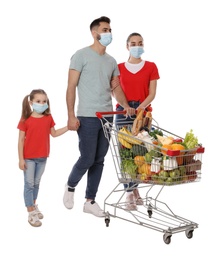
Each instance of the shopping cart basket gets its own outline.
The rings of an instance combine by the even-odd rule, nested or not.
[[[96,116],[101,120],[105,135],[108,140],[113,161],[119,182],[106,198],[104,202],[105,220],[107,228],[110,222],[110,217],[116,217],[163,233],[163,241],[168,245],[171,241],[171,235],[184,231],[187,238],[192,238],[194,229],[198,228],[198,224],[194,222],[174,214],[168,205],[158,199],[159,196],[164,187],[176,185],[194,183],[200,181],[201,177],[202,157],[205,148],[199,143],[194,149],[171,149],[169,144],[162,146],[158,141],[159,135],[157,135],[157,140],[155,133],[159,134],[164,140],[173,140],[169,143],[175,143],[177,148],[180,147],[184,139],[158,126],[158,124],[151,124],[150,128],[143,139],[141,134],[147,132],[144,128],[137,136],[131,135],[133,121],[128,122],[125,120],[116,124],[107,121],[107,116],[113,116],[117,114],[125,114],[125,111],[117,112],[96,112]],[[143,205],[139,206],[134,211],[126,209],[127,202],[125,201],[124,196],[128,188],[123,188],[125,184],[133,183],[133,187],[137,184],[141,191],[145,191],[145,195],[141,196],[143,201]],[[150,195],[155,187],[158,189],[154,198]]]

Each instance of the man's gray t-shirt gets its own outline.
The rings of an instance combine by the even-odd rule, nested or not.
[[[96,52],[90,47],[86,47],[79,50],[72,56],[69,68],[81,72],[77,88],[78,94],[77,116],[96,117],[95,112],[99,111],[104,112],[113,111],[113,108],[111,92],[111,86],[110,84],[112,77],[119,75],[119,72],[116,60],[111,56],[106,53],[104,55],[100,55]]]

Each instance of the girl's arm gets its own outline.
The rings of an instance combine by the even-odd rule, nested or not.
[[[56,130],[53,126],[50,130],[50,133],[52,137],[57,137],[63,134],[68,131],[68,127],[66,126],[64,127]]]
[[[151,104],[151,103],[154,99],[156,95],[157,81],[158,80],[152,80],[151,82],[150,80],[149,89],[149,93],[150,93],[142,103],[141,103],[137,109],[138,111],[138,109],[142,109],[144,110],[147,106]]]
[[[20,130],[19,131],[18,145],[18,149],[19,163],[19,167],[21,170],[25,170],[26,167],[23,153],[24,149],[24,148],[25,132]]]

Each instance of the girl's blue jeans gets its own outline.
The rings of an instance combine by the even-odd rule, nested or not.
[[[25,205],[26,207],[30,207],[34,205],[34,201],[37,199],[39,190],[40,181],[45,169],[47,158],[37,158],[35,159],[26,159],[25,161],[26,165],[26,169],[24,171],[24,197]]]
[[[107,153],[109,146],[109,140],[105,136],[103,128],[100,120],[96,117],[78,117],[80,122],[80,126],[77,132],[79,139],[79,147],[80,155],[78,159],[74,165],[69,176],[67,184],[71,187],[76,187],[79,182],[87,171],[87,184],[86,188],[85,197],[86,198],[94,200],[96,196],[100,182],[103,170],[104,164],[104,159]],[[113,117],[107,117],[107,120],[112,123],[113,121]]]

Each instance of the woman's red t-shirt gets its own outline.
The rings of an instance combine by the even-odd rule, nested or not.
[[[141,104],[149,94],[150,89],[149,88],[150,81],[160,79],[157,67],[154,62],[145,61],[145,63],[141,70],[134,74],[129,71],[125,66],[125,63],[122,63],[118,64],[120,75],[119,77],[120,79],[121,86],[126,96],[128,102],[129,101],[140,101]]]

